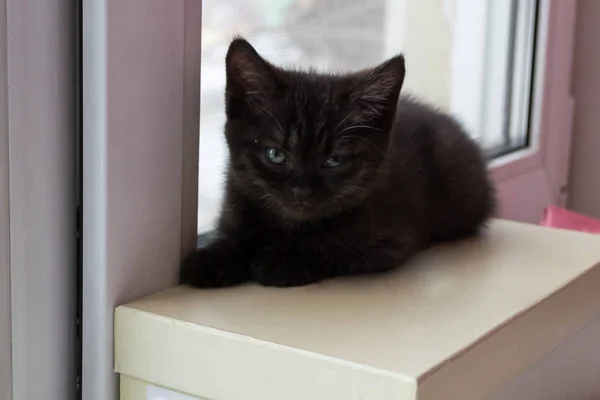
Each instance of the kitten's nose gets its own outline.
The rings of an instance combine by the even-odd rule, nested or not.
[[[310,187],[300,186],[295,186],[291,188],[291,192],[294,198],[298,199],[299,200],[303,200],[309,197],[312,193],[312,191]]]

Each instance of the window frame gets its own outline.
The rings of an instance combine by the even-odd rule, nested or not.
[[[50,398],[71,399],[75,397],[75,232],[76,228],[75,183],[75,166],[74,81],[72,77],[74,54],[72,23],[74,10],[69,0],[39,2],[32,0],[3,0],[0,4],[0,122],[0,319],[3,323],[0,333],[0,397],[7,399]]]
[[[11,334],[11,302],[10,247],[9,184],[9,175],[8,118],[8,89],[7,56],[7,27],[6,4],[0,2],[0,321],[7,321],[0,325],[0,398],[12,400],[12,357]]]
[[[82,397],[87,400],[102,400],[118,397],[118,378],[113,371],[113,309],[120,304],[177,284],[180,256],[196,247],[196,223],[198,180],[199,83],[201,24],[201,0],[82,0],[83,148],[83,225],[82,296],[83,300]]]
[[[460,89],[451,91],[450,111],[461,118],[470,133],[483,142],[482,147],[491,160],[527,147],[529,143],[532,96],[530,91],[532,78],[535,74],[535,63],[539,54],[536,50],[535,38],[543,27],[539,23],[538,15],[547,12],[542,1],[536,0],[519,1],[511,0],[500,2],[492,0],[462,0],[458,2],[447,0],[452,13],[453,25],[452,35],[454,45],[452,49],[451,87]],[[472,53],[484,54],[484,57],[471,58]],[[496,49],[508,49],[500,52]]]
[[[568,177],[575,102],[571,89],[571,76],[574,47],[577,3],[575,1],[541,0],[542,10],[540,17],[536,61],[533,86],[533,100],[529,143],[527,147],[496,158],[489,163],[493,179],[498,189],[500,201],[504,203],[500,211],[500,216],[527,222],[538,223],[544,207],[551,204],[562,206],[566,205],[568,194]],[[534,196],[526,196],[533,191]],[[523,202],[521,206],[516,203]]]

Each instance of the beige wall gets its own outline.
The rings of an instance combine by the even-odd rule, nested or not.
[[[576,101],[574,135],[572,147],[569,200],[570,206],[577,211],[600,218],[600,44],[600,0],[580,0],[578,7],[575,55],[573,74],[573,89]]]

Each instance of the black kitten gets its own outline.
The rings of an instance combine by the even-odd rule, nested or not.
[[[335,276],[391,271],[416,252],[435,242],[462,238],[476,234],[494,211],[494,191],[486,172],[486,166],[478,147],[452,118],[414,100],[399,96],[405,73],[404,58],[399,55],[374,68],[345,75],[331,75],[285,70],[268,63],[243,38],[231,42],[226,59],[226,138],[230,153],[223,207],[215,240],[186,259],[181,270],[181,282],[200,287],[218,287],[253,280],[267,286],[292,286],[309,284]]]

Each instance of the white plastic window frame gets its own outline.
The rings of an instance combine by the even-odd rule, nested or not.
[[[508,20],[511,16],[511,1],[500,2],[493,0],[463,0],[456,2],[449,0],[454,6],[454,43],[452,86],[462,88],[452,93],[451,108],[467,117],[466,125],[483,136],[500,137],[507,134],[511,144],[516,144],[516,148],[494,158],[489,164],[501,203],[499,213],[501,217],[535,223],[541,218],[543,208],[550,204],[565,206],[568,194],[568,176],[573,112],[575,104],[570,85],[574,43],[576,4],[574,0],[541,0],[536,32],[537,42],[534,47],[534,36],[530,30],[534,17],[534,1],[517,1],[516,34],[518,38],[513,49],[513,69],[511,91],[505,90],[505,79],[489,80],[485,77],[505,77],[508,72],[508,53],[490,51],[496,48],[505,48],[509,37]],[[468,53],[473,51],[488,55],[480,59],[468,58]],[[507,95],[512,95],[511,110],[503,109]],[[507,110],[511,114],[510,124],[503,123]],[[531,93],[529,105],[523,93]],[[535,50],[535,65],[530,64]],[[480,102],[473,102],[472,98],[479,98]],[[522,136],[527,128],[528,137]]]
[[[542,0],[540,19],[538,25],[538,42],[536,48],[536,62],[532,92],[532,110],[528,146],[491,161],[490,167],[494,181],[497,187],[501,204],[500,216],[527,222],[538,223],[544,207],[551,204],[566,206],[568,194],[568,180],[571,142],[573,130],[573,116],[575,101],[571,89],[571,79],[575,34],[577,0]]]
[[[465,0],[447,0],[447,6],[452,14],[453,24],[453,35],[451,87],[458,89],[451,92],[450,109],[456,114],[462,116],[463,122],[467,127],[483,144],[488,154],[495,157],[513,152],[527,146],[529,119],[529,104],[531,85],[531,75],[536,72],[533,67],[536,14],[536,0],[523,1]],[[544,5],[540,3],[540,13],[546,12]],[[473,57],[472,54],[483,54],[483,57]]]
[[[118,390],[118,379],[113,373],[112,313],[116,305],[176,284],[181,255],[195,246],[197,200],[199,73],[201,21],[201,0],[83,0],[84,8],[83,68],[84,90],[84,124],[83,295],[83,399],[102,400],[115,397]],[[575,0],[546,0],[542,25],[545,30],[538,50],[539,68],[536,74],[536,105],[533,146],[492,162],[492,173],[499,188],[501,200],[510,206],[502,210],[503,215],[525,220],[532,217],[546,201],[556,201],[554,189],[561,186],[566,172],[564,145],[570,138],[570,114],[573,105],[569,89],[571,53],[574,28]],[[540,185],[550,188],[532,201],[524,201],[523,194],[534,195]]]
[[[389,56],[402,49],[407,57],[408,80],[405,90],[422,94],[426,98],[456,115],[475,138],[479,140],[490,156],[505,154],[525,145],[529,113],[528,98],[534,33],[536,0],[508,1],[480,0],[445,0],[441,3],[427,1],[419,4],[404,0],[387,0],[386,7],[385,55]],[[436,30],[432,30],[435,40],[424,34],[420,23],[424,18],[432,20]],[[441,52],[440,46],[447,47],[447,53]]]

